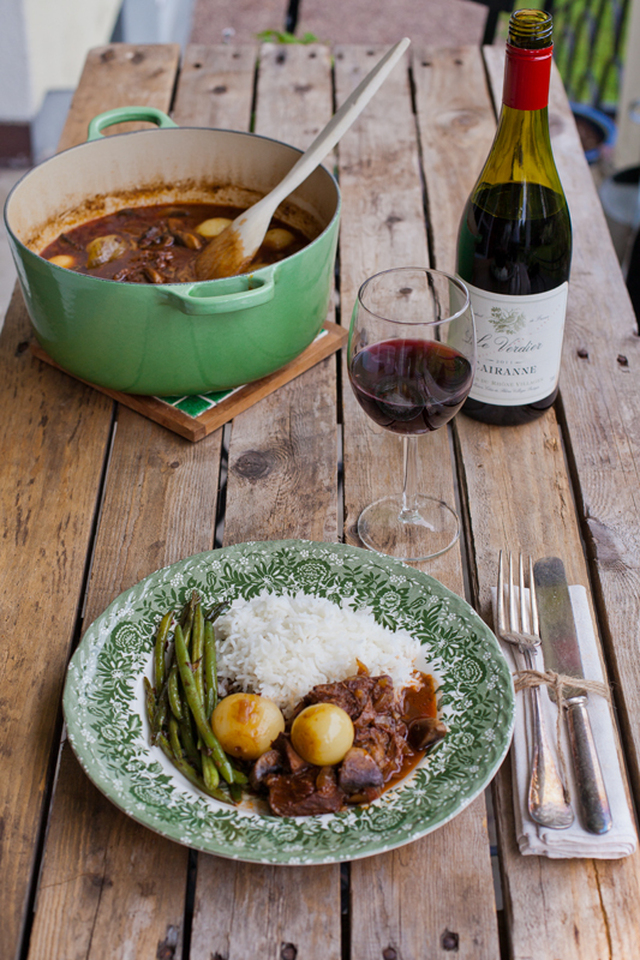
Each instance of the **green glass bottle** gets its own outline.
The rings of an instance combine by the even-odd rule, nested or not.
[[[571,219],[553,156],[549,133],[548,100],[553,48],[551,15],[539,10],[518,10],[510,16],[501,115],[492,148],[464,210],[458,236],[457,272],[469,288],[477,325],[478,359],[473,387],[462,411],[483,422],[505,425],[523,424],[541,415],[554,401],[557,393],[572,247]]]

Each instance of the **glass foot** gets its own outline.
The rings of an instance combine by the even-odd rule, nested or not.
[[[444,553],[456,543],[460,535],[460,523],[456,512],[443,501],[425,496],[418,496],[415,511],[403,510],[402,496],[389,496],[372,503],[362,511],[358,520],[357,528],[361,541],[372,551],[410,562],[434,558]]]

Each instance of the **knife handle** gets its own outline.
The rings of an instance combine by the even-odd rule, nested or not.
[[[612,820],[608,799],[587,710],[585,696],[568,701],[566,705],[568,729],[585,828],[590,832],[596,834],[604,834],[611,828]]]

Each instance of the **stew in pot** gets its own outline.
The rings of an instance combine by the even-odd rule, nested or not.
[[[158,284],[195,281],[195,262],[198,252],[243,211],[236,208],[202,203],[185,203],[128,208],[83,224],[62,234],[41,252],[42,257],[55,264],[87,275],[118,281]],[[310,242],[301,231],[277,221],[274,217],[256,256],[245,272],[251,272],[291,255]]]

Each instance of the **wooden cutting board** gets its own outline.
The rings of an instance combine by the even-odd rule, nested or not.
[[[192,396],[160,397],[129,394],[103,387],[75,377],[117,401],[193,442],[199,441],[245,410],[336,351],[345,343],[348,335],[347,331],[338,325],[327,321],[321,332],[305,351],[287,365],[264,378],[228,391]],[[30,347],[35,356],[71,376],[75,376],[62,368],[34,341]]]

